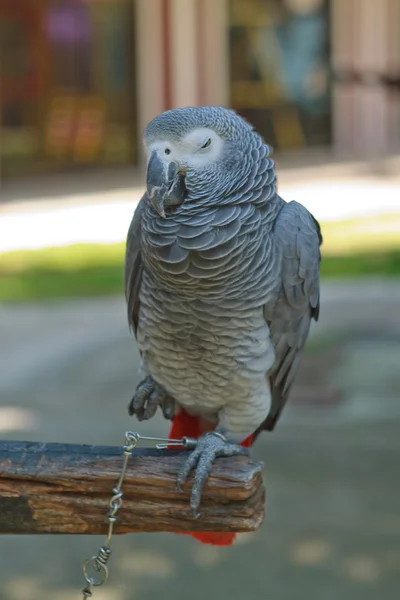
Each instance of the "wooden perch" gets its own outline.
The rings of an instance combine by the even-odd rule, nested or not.
[[[82,445],[0,441],[0,534],[29,534],[52,533],[83,534],[105,534],[108,526],[107,517],[112,490],[118,481],[123,461],[123,453],[121,447],[106,447]],[[264,490],[262,480],[262,464],[243,457],[217,459],[203,495],[200,519],[194,520],[189,509],[190,479],[181,494],[176,488],[175,478],[187,454],[183,451],[148,449],[135,449],[129,461],[123,488],[123,503],[118,515],[115,533],[199,531],[225,531],[252,532],[262,523],[264,510]]]

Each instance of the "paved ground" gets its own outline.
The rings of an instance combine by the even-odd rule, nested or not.
[[[229,600],[269,598],[276,600],[370,600],[398,598],[400,579],[400,480],[399,476],[400,374],[400,283],[376,281],[354,285],[329,284],[323,287],[321,323],[315,327],[297,390],[275,434],[262,436],[253,452],[264,461],[268,503],[266,521],[256,534],[242,536],[232,549],[218,549],[202,546],[189,538],[165,534],[144,534],[115,539],[108,586],[94,592],[94,600],[149,600],[158,597],[168,600],[215,598]],[[127,427],[154,434],[166,433],[166,426],[160,417],[143,426],[128,420],[125,407],[136,382],[137,355],[127,329],[122,298],[34,306],[0,308],[0,437],[14,439],[120,444]],[[80,562],[95,551],[103,538],[50,536],[46,537],[5,536],[0,539],[0,600],[42,600],[79,598],[82,585]]]
[[[15,182],[4,184],[0,192],[0,252],[19,249],[66,245],[74,243],[108,243],[124,241],[134,208],[143,193],[144,173],[130,169],[99,173],[84,173],[80,176],[49,177],[44,181],[40,179],[29,183]],[[287,200],[296,199],[309,209],[320,222],[383,213],[398,213],[400,209],[400,168],[400,157],[384,162],[380,171],[373,170],[370,163],[319,164],[313,157],[312,166],[277,165],[279,193]]]

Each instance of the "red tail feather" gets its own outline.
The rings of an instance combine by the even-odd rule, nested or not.
[[[193,437],[197,439],[205,430],[202,426],[199,418],[189,415],[186,411],[182,410],[174,419],[170,432],[170,438],[176,439],[180,439],[183,437]],[[182,534],[191,535],[192,537],[205,544],[210,544],[220,546],[228,546],[232,545],[236,537],[236,533],[224,532],[182,532]],[[252,436],[250,436],[240,444],[245,447],[250,447],[252,443]]]

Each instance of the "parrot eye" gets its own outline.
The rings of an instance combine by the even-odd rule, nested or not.
[[[201,146],[201,149],[204,149],[210,146],[211,144],[211,138],[208,138],[206,142]]]
[[[165,149],[165,154],[168,155],[171,153],[171,150],[168,148]]]

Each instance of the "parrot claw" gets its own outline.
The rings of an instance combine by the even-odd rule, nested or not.
[[[195,520],[201,516],[198,511],[201,501],[202,492],[210,474],[215,458],[223,456],[227,457],[231,456],[244,455],[249,456],[250,449],[228,442],[220,431],[213,431],[205,434],[199,438],[196,448],[191,453],[184,464],[177,478],[177,488],[181,491],[183,485],[187,480],[191,471],[195,468],[195,472],[190,501],[190,509]]]
[[[193,519],[196,520],[200,518],[200,513],[196,510],[191,509],[193,510],[191,510],[193,517]]]
[[[139,421],[146,420],[153,417],[159,405],[160,406],[166,419],[173,419],[175,412],[175,400],[149,375],[139,384],[133,397],[128,407],[128,411],[131,416],[135,414]]]

